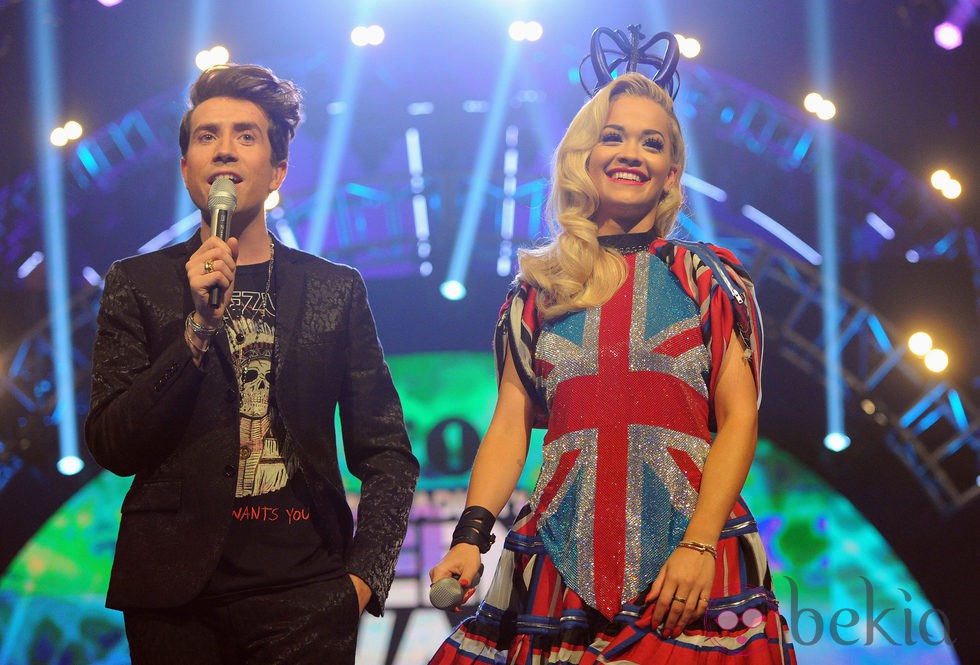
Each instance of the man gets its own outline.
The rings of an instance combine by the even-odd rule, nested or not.
[[[353,663],[358,619],[364,610],[380,616],[391,584],[418,474],[398,398],[382,354],[363,281],[354,269],[285,247],[267,231],[263,202],[286,178],[288,146],[300,121],[301,97],[296,86],[255,65],[232,65],[205,70],[190,90],[190,107],[180,124],[181,169],[186,188],[203,215],[200,230],[182,244],[113,264],[106,277],[94,353],[91,409],[85,427],[88,447],[99,464],[119,475],[136,475],[125,500],[106,606],[123,610],[133,663]],[[211,233],[208,195],[218,177],[232,180],[237,199],[227,243]],[[347,467],[362,481],[356,533],[339,470],[334,421],[339,406]],[[208,298],[217,289],[216,307]]]

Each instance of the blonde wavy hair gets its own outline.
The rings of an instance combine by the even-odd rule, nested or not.
[[[558,146],[552,162],[551,185],[547,208],[547,215],[552,237],[545,245],[518,251],[519,273],[517,277],[540,290],[538,309],[545,319],[555,318],[570,311],[602,304],[607,301],[625,280],[627,268],[624,259],[615,249],[600,247],[597,237],[597,226],[591,219],[599,205],[598,193],[587,171],[587,159],[600,138],[612,102],[620,96],[633,95],[651,99],[665,109],[668,117],[672,164],[677,168],[676,178],[657,206],[654,229],[658,237],[667,237],[674,229],[683,198],[680,182],[685,163],[685,145],[670,95],[646,76],[627,72],[605,86],[578,111]]]

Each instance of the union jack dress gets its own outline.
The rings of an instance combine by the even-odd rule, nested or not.
[[[627,280],[608,302],[543,322],[535,307],[536,291],[524,283],[514,287],[502,309],[495,342],[499,370],[508,350],[536,407],[535,425],[546,427],[542,467],[534,492],[508,534],[491,587],[474,616],[464,620],[439,648],[429,665],[493,664],[524,665],[565,664],[729,663],[735,660],[753,665],[796,662],[785,620],[779,614],[764,549],[753,517],[740,497],[719,537],[716,577],[705,616],[670,639],[651,623],[653,607],[643,600],[662,566],[683,537],[697,502],[702,468],[712,442],[714,387],[720,363],[733,331],[737,332],[755,373],[758,393],[762,351],[762,328],[751,279],[731,252],[718,247],[653,239],[648,246],[627,247],[638,235],[601,237],[622,252],[629,268]]]

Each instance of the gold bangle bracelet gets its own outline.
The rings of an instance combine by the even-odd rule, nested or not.
[[[681,541],[678,546],[696,551],[700,553],[708,553],[715,559],[717,559],[717,551],[715,547],[707,544],[694,541]]]

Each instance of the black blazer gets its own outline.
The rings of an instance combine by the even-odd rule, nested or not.
[[[183,337],[184,320],[193,307],[184,264],[201,243],[198,233],[184,243],[114,263],[106,276],[94,349],[91,406],[84,428],[88,447],[98,464],[119,475],[136,475],[122,505],[121,522],[106,604],[114,609],[174,607],[192,600],[204,589],[218,562],[231,518],[239,450],[238,383],[225,335],[217,335],[200,368],[195,366]],[[275,243],[276,325],[273,392],[285,454],[295,455],[331,537],[328,544],[343,555],[348,571],[362,578],[375,593],[367,611],[380,615],[391,584],[418,475],[418,462],[412,453],[399,400],[383,357],[361,275],[355,270]],[[334,422],[339,406],[347,467],[362,481],[356,535],[339,468]]]

